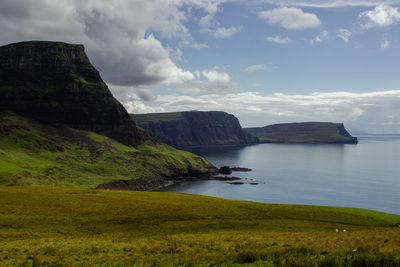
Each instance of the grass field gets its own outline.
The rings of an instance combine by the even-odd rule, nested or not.
[[[359,209],[290,205],[280,205],[228,200],[195,195],[152,192],[111,191],[72,189],[59,189],[40,187],[2,187],[0,193],[0,266],[138,266],[310,266],[398,266],[400,258],[400,216]]]

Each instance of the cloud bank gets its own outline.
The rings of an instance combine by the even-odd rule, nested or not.
[[[344,122],[349,129],[367,131],[374,133],[395,132],[400,133],[400,108],[398,104],[400,100],[400,90],[363,93],[335,92],[327,93],[315,93],[308,95],[293,95],[278,93],[270,95],[262,95],[256,92],[228,93],[223,96],[211,93],[199,96],[192,96],[172,95],[158,96],[156,101],[149,103],[145,103],[138,98],[125,104],[131,112],[141,113],[192,110],[223,110],[236,115],[240,119],[242,126],[264,126],[269,124],[287,122],[319,121]]]
[[[164,46],[161,40],[166,39],[180,40],[181,45],[198,48],[205,48],[207,44],[199,44],[195,42],[185,24],[191,17],[191,12],[200,11],[205,15],[200,19],[200,24],[211,24],[215,21],[214,16],[219,9],[220,1],[182,0],[155,0],[151,1],[141,0],[116,0],[112,1],[102,0],[60,0],[56,1],[40,0],[1,0],[0,5],[0,45],[26,40],[52,40],[73,43],[83,43],[89,56],[94,64],[100,71],[105,81],[116,85],[127,86],[147,86],[177,84],[193,80],[194,76],[191,72],[180,68],[174,61],[177,54],[171,52],[179,50]],[[235,34],[240,28],[227,28],[219,27],[215,33],[216,37],[225,38]]]

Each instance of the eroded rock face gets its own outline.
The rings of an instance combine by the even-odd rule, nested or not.
[[[172,146],[180,148],[200,147],[221,146],[235,146],[257,144],[259,139],[243,131],[237,118],[234,116],[225,112],[217,111],[202,112],[194,111],[186,112],[158,114],[145,114],[131,115],[138,125],[157,136],[162,141]]]
[[[46,123],[64,125],[75,128],[93,131],[105,135],[128,145],[137,145],[141,143],[141,139],[135,124],[123,106],[115,99],[95,68],[91,64],[85,52],[83,45],[75,45],[58,42],[31,41],[12,44],[0,47],[0,110],[11,110],[21,115]]]

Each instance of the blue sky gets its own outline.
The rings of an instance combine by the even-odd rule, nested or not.
[[[347,128],[377,133],[400,132],[400,0],[297,1],[253,0],[246,1],[224,0],[113,0],[88,0],[84,2],[76,0],[47,1],[43,0],[5,0],[0,3],[0,45],[27,40],[53,40],[84,44],[91,61],[100,72],[114,94],[130,112],[139,113],[190,110],[222,110],[236,115],[244,126],[262,126],[278,122],[323,121],[344,122]]]

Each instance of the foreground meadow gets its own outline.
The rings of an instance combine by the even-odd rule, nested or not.
[[[399,266],[400,259],[400,216],[359,209],[290,205],[277,205],[227,200],[217,198],[184,194],[149,192],[133,192],[69,189],[58,189],[39,187],[2,187],[0,191],[0,266],[91,266],[95,265],[114,266],[228,266],[241,265],[264,266]]]

